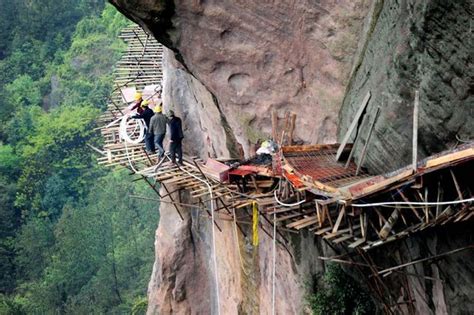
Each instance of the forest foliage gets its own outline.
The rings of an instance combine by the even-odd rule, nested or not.
[[[96,155],[86,144],[99,145],[101,140],[95,121],[106,106],[106,100],[112,88],[112,71],[125,47],[117,35],[129,22],[104,0],[15,0],[0,0],[0,133],[0,314],[50,314],[129,313],[144,309],[147,284],[153,261],[153,238],[158,219],[157,204],[128,198],[129,195],[143,193],[147,188],[140,184],[131,184],[126,172],[112,172],[96,165]]]

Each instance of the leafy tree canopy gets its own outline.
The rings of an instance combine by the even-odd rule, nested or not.
[[[96,155],[86,144],[100,144],[100,138],[95,121],[105,107],[112,88],[112,71],[126,45],[116,36],[129,22],[112,7],[101,0],[0,0],[0,126],[0,314],[40,314],[65,313],[78,314],[129,313],[142,314],[146,305],[146,288],[153,261],[153,240],[158,218],[157,204],[134,200],[126,196],[145,191],[145,187],[130,184],[127,172],[113,173],[96,165]]]

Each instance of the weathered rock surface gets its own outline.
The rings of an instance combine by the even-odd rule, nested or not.
[[[370,140],[364,165],[374,172],[387,172],[411,163],[412,122],[415,90],[419,90],[420,96],[418,149],[419,159],[450,148],[459,141],[455,138],[470,140],[474,135],[474,97],[472,93],[472,80],[474,73],[472,65],[472,2],[467,0],[451,1],[401,0],[403,1],[377,1],[373,19],[369,26],[365,48],[356,60],[356,70],[350,81],[340,114],[340,138],[344,134],[367,91],[371,91],[372,96],[366,111],[369,117],[361,127],[361,141],[357,147],[355,157],[359,159],[368,128],[377,107],[381,106],[381,112]]]
[[[404,314],[474,314],[474,303],[472,299],[474,275],[474,252],[471,248],[451,255],[445,256],[437,260],[430,260],[409,266],[391,274],[384,279],[390,293],[399,303]],[[371,252],[371,256],[374,260],[376,266],[396,266],[416,260],[441,254],[468,246],[473,244],[472,223],[465,223],[433,230],[426,230],[411,237]],[[412,300],[414,303],[405,303]]]
[[[303,1],[170,1],[110,0],[121,10],[135,21],[149,29],[159,40],[176,52],[178,58],[197,79],[202,82],[216,98],[220,108],[245,155],[251,154],[257,141],[271,134],[271,109],[279,110],[282,118],[285,111],[295,111],[298,116],[295,137],[310,143],[336,141],[337,116],[350,70],[352,57],[356,50],[363,19],[368,9],[370,0],[344,1],[327,0],[315,2],[307,0]]]
[[[191,75],[176,61],[172,52],[168,49],[164,49],[164,63],[163,71],[164,75],[163,90],[164,111],[174,110],[177,116],[182,118],[183,122],[183,131],[185,136],[183,143],[187,155],[194,155],[202,157],[228,157],[239,154],[234,150],[237,146],[235,138],[211,93],[197,80]]]
[[[419,158],[456,144],[456,135],[461,139],[471,139],[473,134],[471,41],[469,24],[471,11],[467,0],[333,1],[219,1],[109,0],[129,17],[148,29],[171,50],[165,57],[165,109],[172,108],[184,119],[186,153],[203,156],[221,156],[250,155],[257,140],[270,134],[270,110],[277,109],[283,115],[287,109],[298,113],[296,137],[309,143],[336,141],[336,126],[341,138],[366,92],[372,91],[365,122],[359,129],[364,138],[376,107],[381,105],[381,113],[371,139],[365,164],[371,171],[388,171],[410,163],[412,106],[414,91],[419,88],[421,100]],[[161,219],[156,238],[156,261],[149,289],[149,314],[207,314],[216,312],[216,294],[211,256],[211,223],[201,210],[182,209],[186,219],[181,222],[170,204],[161,204]],[[222,314],[267,314],[271,312],[271,239],[262,232],[260,246],[254,250],[242,236],[236,238],[233,224],[219,221],[222,232],[217,232],[218,269]],[[385,278],[390,291],[401,302],[412,299],[414,311],[421,314],[467,314],[473,312],[472,289],[473,259],[471,250],[442,260],[413,266],[405,271],[443,280],[441,282],[409,275],[403,283],[391,275]],[[277,309],[279,314],[300,314],[303,310],[304,283],[312,274],[320,275],[325,267],[317,257],[333,254],[318,240],[309,235],[299,235],[290,251],[293,257],[281,246],[277,246]],[[440,253],[472,242],[472,226],[464,226],[458,230],[437,230],[421,234],[407,241],[400,241],[372,254],[379,266],[389,266]],[[359,159],[363,141],[357,147],[355,157]],[[364,29],[361,22],[366,17]]]
[[[216,314],[218,308],[212,255],[212,230],[211,221],[202,209],[193,209],[179,208],[185,219],[181,221],[175,209],[171,204],[163,203],[160,207],[161,217],[155,243],[156,258],[148,290],[149,303],[148,314]],[[215,226],[218,274],[220,301],[219,305],[221,314],[271,314],[272,306],[271,300],[272,292],[272,238],[261,232],[259,247],[254,247],[249,243],[251,239],[251,230],[244,227],[247,237],[236,231],[233,222],[218,220],[219,231]],[[298,257],[294,258],[283,246],[278,245],[276,253],[276,304],[277,314],[301,314],[304,308],[304,283],[314,275],[323,273],[323,265],[314,263],[318,256],[333,254],[325,246],[317,243],[313,237],[307,236],[298,239],[291,250],[293,256],[296,251]],[[189,202],[188,196],[182,192],[180,200],[184,203]],[[179,197],[176,192],[173,196],[175,200]],[[304,251],[304,260],[300,255]]]

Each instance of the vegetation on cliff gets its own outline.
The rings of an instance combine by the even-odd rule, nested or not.
[[[321,282],[315,279],[314,283],[308,289],[308,293],[306,297],[307,302],[313,314],[317,315],[330,314],[375,314],[375,306],[371,299],[369,294],[352,278],[344,272],[340,265],[333,264],[329,264]]]
[[[156,205],[126,198],[129,194],[135,194],[146,187],[130,184],[126,173],[112,173],[97,166],[93,152],[86,144],[100,142],[99,134],[94,131],[96,118],[105,107],[107,97],[111,90],[111,75],[114,65],[125,46],[117,37],[119,30],[128,23],[120,14],[100,0],[62,1],[45,0],[37,1],[0,1],[0,151],[0,313],[88,313],[131,312],[135,303],[142,305],[153,260],[153,239],[158,217]]]

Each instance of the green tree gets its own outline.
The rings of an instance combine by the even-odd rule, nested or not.
[[[15,272],[14,253],[14,238],[16,231],[20,225],[19,215],[13,206],[14,198],[16,189],[15,185],[3,177],[0,177],[0,270],[2,271],[0,274],[0,293],[11,293],[15,287],[15,280],[16,276]]]
[[[315,315],[338,314],[345,315],[356,314],[354,315],[370,314],[374,314],[375,307],[368,293],[362,289],[360,285],[343,270],[340,265],[333,264],[329,264],[327,269],[324,275],[322,283],[315,281],[311,290],[312,292],[306,298],[311,309]]]
[[[28,287],[24,294],[30,297],[31,309],[42,307],[46,310],[53,310],[57,312],[80,313],[107,313],[114,309],[118,312],[130,312],[137,296],[143,296],[146,291],[146,286],[153,261],[153,237],[158,219],[158,213],[155,204],[123,198],[144,188],[130,186],[126,180],[127,173],[117,174],[111,173],[97,181],[88,197],[81,205],[76,207],[66,206],[63,210],[62,215],[54,229],[55,243],[50,262],[45,269],[41,280]]]
[[[33,1],[29,0],[10,1],[0,0],[2,7],[0,25],[7,26],[0,30],[0,178],[0,266],[2,273],[0,280],[0,314],[59,313],[121,313],[140,312],[146,304],[146,288],[153,261],[153,239],[158,217],[156,204],[134,200],[125,197],[148,188],[130,185],[126,171],[115,175],[96,165],[95,156],[86,144],[96,144],[100,141],[95,122],[112,88],[111,72],[125,46],[116,36],[129,22],[109,4],[105,8],[102,0]]]
[[[38,280],[42,275],[44,270],[48,263],[50,255],[51,248],[54,243],[54,238],[51,221],[45,218],[32,218],[27,223],[22,226],[18,235],[15,240],[15,249],[17,254],[16,259],[16,263],[18,267],[19,276],[22,283]]]
[[[35,83],[29,75],[21,75],[15,79],[12,83],[6,85],[5,89],[7,93],[7,101],[14,107],[22,107],[32,105],[41,105],[42,99],[41,93],[37,83]]]

